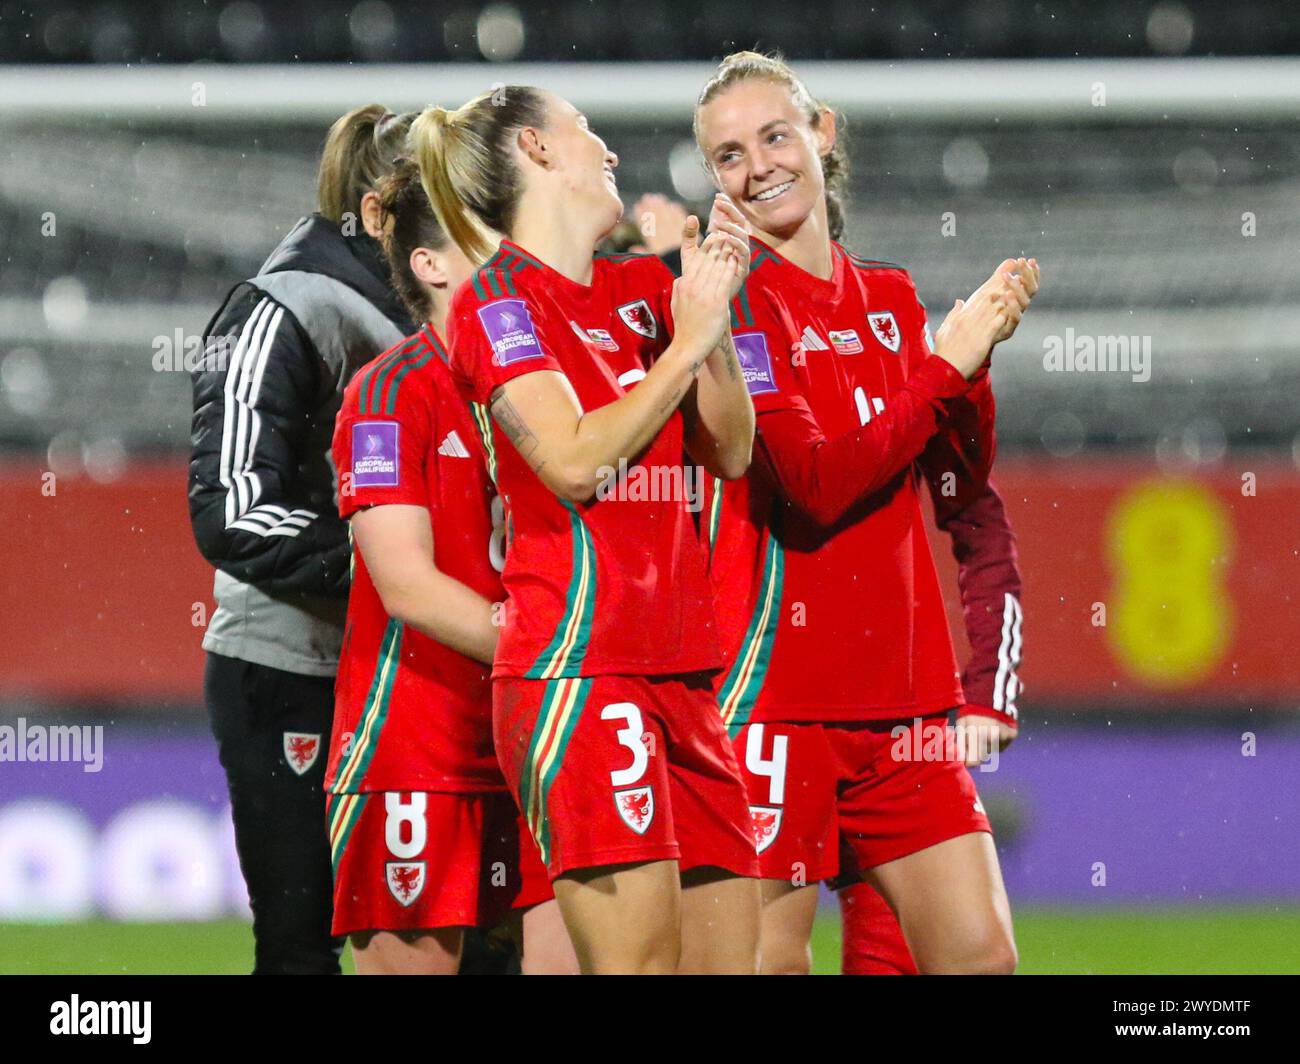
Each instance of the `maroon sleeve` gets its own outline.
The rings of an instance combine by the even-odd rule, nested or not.
[[[962,509],[935,510],[939,528],[951,536],[953,553],[957,562],[960,596],[971,655],[962,678],[967,712],[994,717],[1016,726],[1019,722],[1016,700],[1020,687],[1018,676],[1022,643],[1021,581],[1016,544],[1001,497],[991,482]]]
[[[936,515],[941,518],[970,504],[983,493],[996,453],[995,421],[996,407],[986,360],[971,379],[965,393],[945,402],[943,423],[922,454],[920,465],[929,482],[936,506]],[[924,305],[917,300],[920,334],[912,349],[919,352],[933,351],[933,343]]]
[[[922,457],[921,464],[928,478],[932,480],[946,472],[955,474],[950,480],[965,483],[968,494],[964,501],[969,501],[979,494],[987,483],[996,455],[995,417],[996,409],[993,391],[986,371],[982,369],[972,381],[966,393],[947,402],[945,406],[947,416],[941,429],[931,441]]]
[[[918,464],[928,483],[938,522],[969,506],[984,493],[996,452],[995,409],[992,391],[986,378],[974,380],[968,393],[944,403],[944,415],[938,430],[926,444]]]

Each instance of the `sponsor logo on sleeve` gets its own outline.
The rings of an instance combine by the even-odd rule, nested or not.
[[[896,320],[892,312],[867,313],[867,318],[874,334],[881,344],[893,352],[898,352],[900,345],[900,336]]]
[[[399,425],[393,421],[377,422],[356,422],[353,427],[352,450],[352,464],[353,482],[356,487],[396,487],[399,483]]]
[[[775,383],[770,355],[767,346],[765,336],[761,331],[736,335],[732,338],[748,390],[751,395],[774,393],[779,390]]]
[[[537,338],[526,303],[521,299],[501,299],[479,308],[477,312],[493,350],[495,364],[505,366],[524,360],[543,357],[544,353]]]

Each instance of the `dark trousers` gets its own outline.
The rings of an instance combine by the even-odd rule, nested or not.
[[[333,713],[333,678],[303,676],[208,652],[204,683],[209,718],[229,787],[237,849],[254,916],[255,960],[253,974],[338,974],[343,940],[331,937],[332,875],[323,788]]]

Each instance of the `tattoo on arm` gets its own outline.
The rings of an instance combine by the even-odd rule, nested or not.
[[[684,397],[694,385],[694,376],[673,392],[667,395],[660,403],[657,413],[666,417],[679,407]]]
[[[540,442],[508,398],[503,386],[496,389],[490,401],[490,408],[495,420],[519,453],[535,472],[540,472],[546,461],[536,454]]]
[[[740,370],[731,332],[729,330],[724,333],[720,346],[724,353],[724,357],[729,378],[734,381],[740,377]]]

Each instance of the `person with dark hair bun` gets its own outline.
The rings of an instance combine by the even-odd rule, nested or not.
[[[205,331],[205,359],[194,374],[189,503],[192,527],[200,552],[216,569],[214,591],[217,607],[205,631],[205,699],[229,788],[237,848],[252,907],[256,973],[337,973],[342,944],[330,932],[332,884],[322,785],[333,710],[333,690],[348,594],[350,550],[346,525],[337,515],[329,447],[342,390],[359,367],[414,329],[392,287],[376,236],[377,184],[401,153],[410,119],[369,104],[335,121],[323,148],[318,182],[319,212],[299,220],[253,276],[232,288]]]

